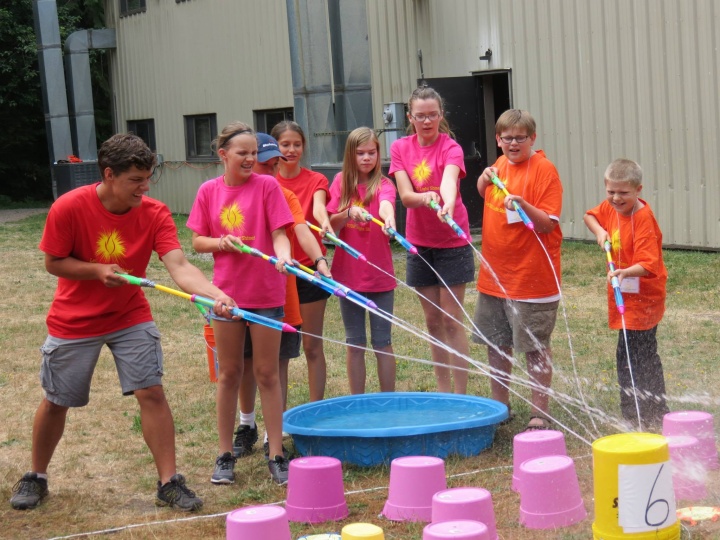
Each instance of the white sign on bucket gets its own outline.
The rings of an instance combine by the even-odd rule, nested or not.
[[[618,465],[618,523],[625,533],[635,533],[659,530],[671,526],[677,521],[676,504],[672,481],[672,473],[670,461],[657,463],[641,465]]]

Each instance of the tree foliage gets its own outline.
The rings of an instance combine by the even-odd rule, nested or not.
[[[48,200],[52,198],[48,149],[38,65],[37,46],[34,28],[32,0],[4,0],[0,6],[0,195],[15,200]],[[80,29],[99,28],[104,27],[103,0],[57,0],[61,39],[63,42],[73,32]],[[96,130],[100,139],[108,138],[111,129],[110,96],[106,55],[103,51],[92,51],[90,56],[94,103],[96,111]]]

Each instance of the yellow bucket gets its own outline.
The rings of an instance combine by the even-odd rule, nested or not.
[[[385,540],[383,529],[375,525],[367,523],[355,523],[344,526],[341,532],[341,540]]]
[[[593,540],[680,540],[680,525],[677,519],[668,444],[664,436],[647,433],[624,433],[601,438],[592,443],[594,480],[595,520],[593,524]]]

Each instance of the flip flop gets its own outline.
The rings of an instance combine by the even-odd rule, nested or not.
[[[534,431],[547,430],[551,429],[552,425],[551,420],[546,417],[542,416],[531,416],[528,424],[524,431]],[[541,424],[530,424],[534,420],[539,420]]]

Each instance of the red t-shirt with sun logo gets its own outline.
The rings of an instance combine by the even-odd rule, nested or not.
[[[51,207],[39,247],[46,254],[61,258],[72,257],[81,261],[120,265],[129,274],[145,277],[146,269],[153,251],[161,258],[174,249],[181,249],[175,224],[166,205],[149,197],[143,197],[142,205],[122,215],[110,213],[99,200],[95,185],[79,187],[60,197]],[[98,280],[76,280],[59,277],[56,292],[46,320],[50,336],[66,339],[74,339],[104,335],[152,320],[150,307],[140,286],[128,286],[108,288]]]
[[[421,147],[418,143],[416,134],[396,140],[391,147],[391,161],[389,173],[392,177],[396,171],[402,170],[407,173],[416,192],[421,193],[431,191],[439,193],[444,170],[447,165],[455,165],[459,167],[458,190],[453,217],[455,221],[469,237],[469,227],[468,214],[459,191],[459,180],[465,177],[464,157],[462,147],[447,134],[441,133],[432,145]],[[418,246],[438,248],[449,248],[465,246],[467,242],[455,234],[452,229],[439,222],[436,212],[426,206],[407,209],[406,226],[406,237],[409,242]]]
[[[272,238],[273,231],[295,223],[278,182],[271,176],[252,173],[241,186],[226,186],[222,176],[204,182],[199,189],[187,222],[187,227],[199,235],[218,238],[222,235],[231,234],[240,238],[243,243],[269,256],[275,255]],[[214,252],[213,283],[236,301],[240,308],[273,308],[285,305],[286,278],[264,259],[237,252]]]

